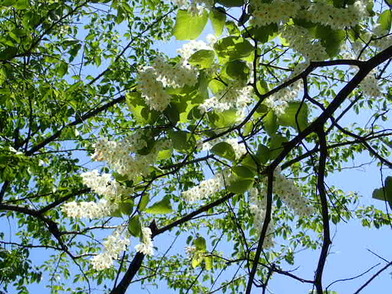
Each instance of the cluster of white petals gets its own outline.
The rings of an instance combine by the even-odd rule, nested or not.
[[[223,142],[225,142],[231,145],[235,153],[236,160],[240,158],[247,153],[246,147],[244,143],[239,143],[237,139],[233,138],[229,138],[231,139],[227,139]]]
[[[296,214],[302,217],[311,215],[314,211],[313,207],[309,203],[308,199],[302,196],[299,188],[295,184],[293,180],[289,179],[281,173],[280,167],[277,167],[274,172],[273,192],[276,195],[287,204],[290,208],[294,210]]]
[[[350,5],[344,8],[338,8],[333,6],[332,4],[321,1],[313,2],[308,1],[308,4],[301,11],[299,17],[306,20],[311,22],[320,24],[331,27],[333,29],[343,29],[347,27],[352,27],[358,24],[367,16],[366,5],[366,1],[359,0]]]
[[[66,203],[62,206],[62,210],[68,217],[77,218],[84,218],[84,217],[92,219],[97,218],[107,217],[114,211],[118,208],[118,205],[114,202],[107,201],[106,199],[102,199],[97,202],[85,202],[87,201],[79,202],[74,201]]]
[[[306,28],[300,26],[292,25],[287,25],[282,32],[282,37],[289,43],[291,48],[297,51],[304,56],[307,60],[312,61],[324,60],[328,58],[328,54],[327,54],[325,49],[320,42],[316,41],[312,41],[313,38],[310,33]]]
[[[228,170],[218,174],[213,178],[201,181],[200,184],[186,191],[182,192],[182,196],[188,201],[192,202],[201,200],[207,198],[212,195],[218,192],[230,182],[230,176]]]
[[[190,257],[193,257],[195,253],[197,250],[198,249],[194,246],[186,246],[185,249],[186,254]]]
[[[372,71],[365,77],[359,85],[360,88],[364,94],[365,95],[369,97],[378,97],[382,95],[382,93],[374,72],[375,71]]]
[[[288,105],[288,103],[298,97],[299,92],[303,89],[303,84],[302,80],[299,80],[295,82],[284,88],[283,88],[274,94],[269,96],[269,97],[264,100],[264,104],[270,108],[273,109],[276,114],[279,115],[283,114],[285,110]]]
[[[171,98],[169,94],[165,90],[162,82],[157,79],[154,68],[150,67],[143,67],[138,73],[138,81],[137,86],[142,95],[146,100],[146,104],[152,109],[161,112],[169,105]]]
[[[145,99],[147,105],[152,109],[161,112],[168,106],[171,100],[171,96],[166,92],[166,87],[178,88],[186,85],[193,86],[197,81],[198,71],[186,63],[184,62],[173,65],[169,63],[159,56],[152,61],[152,66],[146,66],[139,70],[138,77],[137,87],[141,94]]]
[[[93,268],[97,270],[101,270],[109,268],[113,265],[114,260],[118,258],[120,253],[126,250],[126,247],[130,244],[130,240],[126,237],[119,233],[119,231],[115,231],[113,234],[107,237],[103,244],[105,248],[104,252],[93,257],[91,261]]]
[[[237,109],[241,114],[245,109],[248,104],[252,102],[252,87],[248,86],[244,86],[242,83],[235,82],[227,86],[228,87],[223,90],[219,92],[214,96],[205,100],[199,107],[200,111],[203,113],[213,110],[220,112],[233,108]]]
[[[366,7],[367,1],[360,0],[356,1],[351,5],[348,5],[344,8],[338,8],[325,1],[295,0],[273,0],[269,3],[265,3],[255,0],[251,0],[252,13],[251,24],[258,26],[265,26],[273,23],[280,24],[284,24],[288,22],[290,18],[299,18],[310,22],[328,26],[334,29],[343,29],[346,27],[352,27],[360,23],[367,14]]]
[[[92,170],[94,171],[86,172],[81,174],[83,184],[84,184],[93,190],[93,191],[109,200],[115,200],[119,195],[128,193],[132,191],[122,186],[117,181],[112,178],[111,174],[105,173],[99,174],[98,170]]]
[[[251,203],[249,207],[251,212],[254,216],[254,222],[255,228],[258,234],[261,233],[265,218],[266,212],[266,207],[267,203],[266,201],[266,197],[263,196],[261,192],[265,192],[266,191],[261,191],[257,188],[254,187],[249,190],[250,199],[250,203]],[[263,247],[266,249],[270,248],[274,246],[273,235],[274,222],[271,220],[268,226],[265,241],[264,239]]]
[[[263,26],[268,25],[272,23],[286,23],[291,17],[295,17],[300,9],[300,5],[294,0],[274,0],[270,3],[263,3],[257,0],[251,0],[250,3],[253,9],[252,14],[251,24],[258,26]]]
[[[147,146],[146,141],[141,138],[139,134],[125,138],[123,141],[110,141],[106,139],[102,139],[95,144],[95,152],[92,158],[107,161],[110,167],[117,171],[121,175],[127,176],[129,180],[133,180],[148,173],[152,164],[155,162],[159,150],[168,148],[169,141],[158,141],[149,154],[145,155],[135,154],[135,151],[139,150]],[[92,188],[88,182],[85,182],[86,185]],[[104,195],[103,194],[96,191],[98,194]]]
[[[121,141],[110,141],[105,138],[101,139],[95,143],[93,147],[95,151],[93,155],[92,154],[92,159],[98,161],[105,161],[112,162],[114,157],[121,157],[129,155],[130,153],[138,151],[147,146],[147,142],[143,138],[141,132],[136,132]]]
[[[192,67],[187,64],[182,63],[178,63],[174,65],[167,63],[162,57],[158,57],[153,60],[152,67],[154,68],[156,77],[158,81],[162,82],[164,87],[171,87],[176,88],[183,87],[186,85],[192,85],[196,84],[197,80],[198,73],[199,72]]]
[[[152,234],[151,229],[147,227],[143,227],[142,230],[142,243],[139,244],[135,246],[136,251],[141,253],[145,255],[152,256],[154,253],[153,249],[153,245],[151,236]]]

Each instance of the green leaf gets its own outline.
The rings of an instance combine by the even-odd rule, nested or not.
[[[215,51],[211,50],[202,49],[202,50],[197,51],[193,54],[190,56],[189,60],[188,60],[190,64],[198,67],[202,69],[206,68],[210,68],[214,62],[215,56]]]
[[[119,208],[122,214],[126,215],[130,215],[132,213],[134,204],[134,201],[130,199],[130,200],[123,201],[119,204]]]
[[[244,0],[217,0],[217,3],[221,4],[226,7],[242,7],[240,6],[244,5]]]
[[[167,214],[172,212],[173,210],[170,202],[169,197],[164,197],[162,200],[155,203],[144,211],[148,212],[146,213],[155,214]]]
[[[57,72],[60,78],[61,77],[63,77],[66,73],[67,75],[68,69],[68,63],[64,62],[65,61],[61,61],[58,66],[57,68]]]
[[[248,32],[253,38],[262,43],[265,43],[269,41],[274,38],[277,34],[279,28],[277,24],[273,23],[268,25],[262,26],[253,27],[248,30]]]
[[[229,127],[233,125],[237,122],[238,117],[237,112],[238,111],[234,109],[230,109],[222,112],[217,112],[219,113],[213,112],[208,112],[207,114],[210,121],[214,127],[219,128],[225,128]]]
[[[270,159],[275,159],[283,150],[284,143],[288,142],[287,141],[287,139],[281,135],[279,134],[277,134],[271,137],[270,148]]]
[[[208,85],[209,89],[215,94],[226,89],[226,84],[219,80],[214,79],[210,81]]]
[[[139,211],[144,211],[149,202],[150,198],[148,194],[144,193],[141,197],[139,204]]]
[[[146,104],[144,99],[142,98],[140,93],[134,92],[130,92],[126,94],[126,102],[128,107],[131,111],[136,121],[142,125],[153,124],[158,118],[160,114],[160,113],[154,110],[149,109],[149,108]]]
[[[168,105],[168,106],[164,111],[164,113],[169,120],[172,125],[175,126],[180,119],[180,113],[176,105],[177,104],[172,103]]]
[[[137,237],[141,237],[141,230],[142,228],[139,215],[136,215],[130,219],[128,226],[128,230],[132,236]]]
[[[213,257],[210,255],[206,256],[204,258],[205,265],[205,268],[207,271],[212,270],[213,266]]]
[[[193,268],[195,268],[200,265],[203,261],[203,256],[199,255],[195,255],[192,259],[191,264]]]
[[[344,40],[346,36],[346,34],[344,30],[335,30],[331,28],[328,26],[318,25],[316,28],[315,37],[321,40],[321,44],[325,47],[326,51],[329,56],[329,57],[333,57],[337,55],[339,53],[340,47]]]
[[[206,239],[200,236],[198,238],[194,239],[193,243],[197,250],[200,251],[206,251],[207,248],[206,243]]]
[[[19,0],[15,3],[14,7],[17,9],[21,10],[29,8],[30,6],[29,0]]]
[[[257,159],[263,164],[267,163],[270,158],[270,151],[268,147],[262,144],[259,144],[258,147],[256,154]]]
[[[179,10],[177,14],[175,25],[173,30],[173,34],[177,40],[193,40],[199,37],[203,30],[208,20],[208,14],[205,10],[202,15],[196,15],[186,10]]]
[[[219,40],[214,44],[214,48],[217,54],[222,60],[226,60],[230,61],[247,57],[255,50],[251,43],[247,40],[241,37],[234,36],[230,36]]]
[[[6,47],[4,50],[0,51],[0,60],[8,60],[14,58],[18,51],[16,47]]]
[[[277,121],[279,125],[295,127],[299,132],[303,130],[309,125],[308,120],[308,113],[309,113],[307,104],[299,101],[291,101],[285,109],[283,114],[279,115]]]
[[[247,65],[245,61],[239,60],[235,60],[233,61],[227,62],[224,67],[223,72],[231,79],[239,81],[247,81],[248,78],[250,74],[250,69]]]
[[[255,173],[249,168],[245,166],[241,165],[239,166],[235,166],[231,168],[233,173],[239,178],[246,179],[253,179],[255,175]]]
[[[224,158],[229,159],[227,160],[235,161],[236,158],[234,149],[233,148],[229,143],[225,142],[220,142],[212,147],[211,150],[212,153]]]
[[[272,135],[276,134],[276,133],[278,129],[277,117],[273,110],[271,110],[263,117],[264,127],[268,135],[272,136]]]
[[[0,5],[3,6],[9,7],[10,6],[14,5],[17,1],[15,0],[4,0],[0,2]]]
[[[261,164],[260,163],[257,157],[253,156],[250,154],[246,154],[244,158],[242,159],[241,164],[249,168],[250,169],[255,173],[257,173],[257,164]]]
[[[227,186],[228,191],[238,194],[241,194],[247,191],[252,187],[254,180],[252,179],[248,179],[234,178],[236,179],[231,179],[228,188]]]
[[[381,27],[384,31],[389,32],[391,28],[392,18],[392,11],[389,9],[388,9],[381,14],[379,18],[379,22]]]
[[[178,131],[169,130],[168,133],[169,138],[171,139],[173,144],[173,148],[177,150],[182,152],[186,152],[190,151],[190,149],[194,147],[195,143],[195,139],[193,135],[190,133],[182,130]]]
[[[220,7],[217,8],[213,7],[210,12],[209,15],[210,20],[215,33],[215,35],[220,36],[222,33],[225,25],[226,19],[226,14],[224,8]]]

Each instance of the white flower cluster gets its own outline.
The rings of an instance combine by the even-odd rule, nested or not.
[[[219,192],[222,188],[230,182],[229,174],[228,170],[218,174],[213,178],[206,180],[201,181],[199,185],[192,188],[186,191],[182,192],[182,196],[188,201],[192,202],[201,200],[207,198],[215,193]]]
[[[269,3],[262,3],[261,1],[251,0],[250,3],[253,9],[251,23],[256,26],[264,26],[273,23],[279,24],[288,22],[290,18],[298,17],[307,21],[324,25],[329,26],[334,29],[341,29],[359,24],[363,18],[367,16],[366,5],[367,1],[359,0],[350,5],[345,8],[338,8],[324,1],[296,0],[274,0]]]
[[[155,162],[157,154],[160,149],[167,149],[168,141],[158,141],[149,154],[145,155],[131,154],[147,146],[146,141],[141,138],[140,135],[135,135],[126,138],[125,140],[119,142],[115,141],[109,141],[106,139],[100,140],[95,146],[95,153],[92,158],[99,158],[99,160],[104,160],[108,162],[109,166],[115,170],[120,174],[128,177],[129,180],[133,180],[139,176],[142,176],[149,172],[151,165]],[[85,184],[91,187],[89,183]]]
[[[169,105],[171,97],[165,90],[162,82],[158,80],[155,74],[155,70],[151,67],[145,67],[139,70],[138,77],[138,82],[137,86],[142,95],[146,100],[146,104],[152,109],[161,112]]]
[[[372,71],[365,77],[359,85],[362,91],[366,96],[371,97],[378,97],[382,95],[381,90],[375,75],[374,71]]]
[[[104,252],[93,257],[91,260],[92,265],[94,269],[99,270],[107,269],[113,265],[114,260],[118,258],[120,253],[126,250],[126,247],[130,244],[130,240],[126,237],[119,233],[119,231],[115,231],[113,234],[107,237],[103,244],[105,248]]]
[[[287,40],[290,45],[290,47],[302,54],[308,61],[313,61],[324,60],[328,58],[328,54],[326,52],[325,48],[317,41],[312,41],[312,37],[309,31],[305,28],[299,26],[293,25],[287,25],[282,32],[282,37]]]
[[[185,249],[186,254],[190,257],[193,257],[195,253],[197,250],[198,249],[194,246],[186,246]]]
[[[250,208],[249,206],[251,212],[254,216],[254,222],[255,228],[258,234],[260,234],[264,223],[266,211],[266,197],[263,197],[260,192],[262,192],[257,188],[253,187],[249,192],[250,198]],[[273,235],[274,222],[271,220],[268,226],[265,241],[264,239],[263,247],[267,249],[274,246]]]
[[[303,83],[301,79],[290,85],[280,90],[274,94],[270,96],[264,100],[264,104],[270,108],[273,109],[276,114],[279,115],[283,114],[285,110],[288,105],[288,102],[293,100],[298,97],[299,92],[303,89]]]
[[[76,202],[74,201],[66,203],[62,206],[62,210],[68,217],[77,218],[84,218],[84,217],[92,219],[95,218],[100,218],[109,216],[110,214],[118,208],[118,205],[114,202],[107,201],[106,199],[102,199],[97,202]]]
[[[192,67],[185,63],[177,63],[175,66],[170,64],[161,58],[159,57],[153,60],[153,66],[146,66],[139,70],[137,87],[138,89],[146,100],[146,104],[152,109],[161,112],[168,106],[171,100],[171,96],[166,92],[165,88],[170,87],[177,88],[186,85],[192,86],[197,82],[198,72]]]
[[[270,3],[263,3],[257,0],[251,0],[250,3],[253,9],[252,14],[251,24],[258,26],[264,26],[272,23],[276,23],[278,24],[282,22],[285,23],[292,17],[295,17],[298,12],[301,8],[297,1],[291,0],[274,0]]]
[[[236,160],[242,157],[243,155],[247,153],[246,147],[244,143],[240,143],[234,138],[229,138],[231,139],[227,139],[223,142],[225,142],[231,145],[235,153]]]
[[[367,14],[366,5],[365,1],[359,0],[350,5],[345,8],[338,8],[328,3],[321,1],[311,3],[308,1],[307,9],[301,10],[300,18],[305,19],[311,22],[329,26],[333,29],[343,29],[347,27],[351,27],[355,26],[360,23]]]
[[[227,86],[228,87],[223,90],[219,92],[214,96],[210,98],[205,100],[199,107],[200,111],[203,113],[213,110],[218,112],[222,112],[231,108],[237,109],[240,115],[244,112],[247,105],[252,102],[252,87],[248,86],[243,86],[243,83],[237,83],[237,82]]]
[[[279,167],[274,170],[274,179],[273,192],[291,208],[296,212],[296,214],[302,217],[311,215],[314,211],[313,207],[310,206],[308,199],[302,196],[299,188],[295,185],[293,180],[287,179],[281,172]]]
[[[120,157],[129,155],[130,153],[135,152],[147,146],[147,142],[142,138],[141,132],[135,132],[135,133],[127,137],[123,140],[119,142],[115,141],[110,141],[104,138],[96,142],[93,147],[95,151],[93,155],[92,154],[92,159],[98,161],[111,161],[111,158],[116,157]]]
[[[92,170],[94,171],[86,172],[81,174],[83,184],[91,188],[93,191],[109,200],[115,200],[119,195],[124,194],[130,191],[122,186],[115,180],[112,178],[111,174],[105,173],[101,175],[99,174],[98,170]]]
[[[139,252],[145,255],[152,256],[154,253],[153,249],[153,245],[151,236],[152,234],[151,229],[147,227],[143,227],[142,230],[142,243],[139,244],[135,246],[135,249]]]
[[[198,72],[192,67],[187,64],[182,63],[178,63],[174,66],[168,63],[161,57],[158,57],[153,60],[152,67],[154,68],[157,80],[162,82],[164,87],[169,87],[178,88],[187,85],[193,86],[192,85],[196,84],[197,80]]]

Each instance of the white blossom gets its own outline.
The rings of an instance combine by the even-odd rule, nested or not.
[[[151,237],[152,233],[150,228],[146,227],[143,227],[142,230],[142,243],[139,244],[135,246],[136,251],[144,254],[145,255],[151,256],[154,254],[152,238]]]
[[[113,264],[114,260],[118,258],[119,256],[126,248],[130,243],[130,239],[122,234],[117,229],[113,234],[107,237],[103,244],[105,249],[104,252],[95,256],[91,259],[91,263],[94,269],[98,270],[102,270],[108,268],[110,268]]]
[[[90,219],[106,217],[111,216],[109,215],[119,207],[116,203],[107,201],[106,199],[102,199],[97,202],[76,202],[74,201],[66,203],[62,206],[62,210],[68,217],[77,218],[90,218]]]

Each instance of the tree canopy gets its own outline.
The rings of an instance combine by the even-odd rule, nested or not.
[[[392,106],[391,69],[392,44],[390,0],[203,0],[170,2],[155,0],[75,0],[3,0],[0,4],[0,255],[0,293],[34,293],[37,287],[56,293],[100,293],[123,294],[136,283],[154,293],[160,287],[171,288],[176,293],[269,293],[269,281],[283,276],[308,285],[309,293],[336,293],[333,285],[324,283],[325,268],[333,242],[333,228],[354,219],[369,228],[392,227],[391,127],[389,117]],[[376,187],[372,195],[360,195],[329,183],[329,176],[353,167],[353,159],[357,165],[370,163],[379,168],[379,181],[368,184]],[[316,251],[318,258],[311,262],[312,275],[297,274],[297,253],[305,250]],[[387,273],[392,261],[385,259],[377,271],[369,274],[365,268],[366,282],[358,286],[358,294],[379,275]],[[172,39],[183,41],[176,52],[161,52],[155,44]]]

